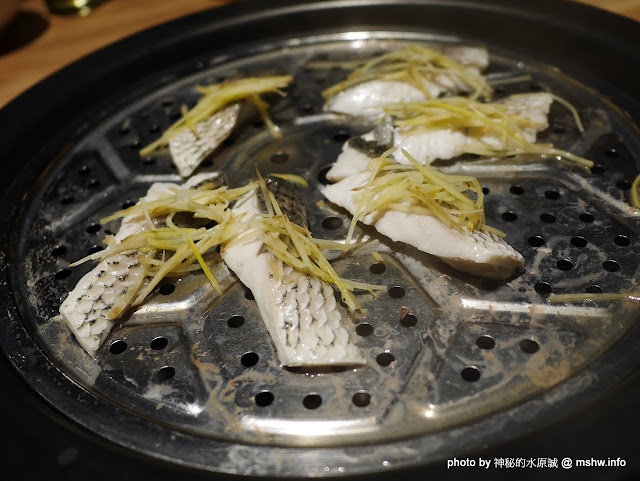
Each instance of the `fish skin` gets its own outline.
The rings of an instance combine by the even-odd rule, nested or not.
[[[501,239],[487,232],[475,231],[467,233],[458,231],[447,226],[435,217],[422,214],[411,214],[390,210],[384,210],[372,213],[359,220],[364,223],[375,227],[377,231],[394,241],[406,243],[424,252],[437,256],[454,268],[477,276],[496,279],[506,279],[518,274],[524,270],[524,257]],[[353,215],[357,209],[357,203],[354,199],[358,189],[362,188],[370,177],[370,173],[364,172],[346,178],[336,183],[321,188],[323,195],[331,202],[347,210]]]
[[[395,161],[402,164],[410,163],[401,150],[405,150],[417,161],[422,164],[427,164],[436,160],[447,160],[463,154],[465,146],[474,143],[481,143],[494,148],[500,148],[502,140],[494,135],[484,135],[476,138],[472,129],[464,130],[460,129],[442,128],[425,130],[407,131],[394,127],[391,134],[384,133],[385,142],[391,136],[393,145],[397,150],[391,154]],[[525,140],[534,143],[538,133],[548,127],[548,114],[553,98],[549,93],[536,93],[515,95],[496,102],[506,105],[508,112],[530,118],[534,122],[535,126],[524,129]],[[349,139],[345,143],[340,154],[325,176],[330,182],[336,182],[346,177],[366,170],[370,161],[374,157],[352,146],[355,139]],[[377,142],[381,136],[377,129],[360,136],[364,142]]]
[[[145,282],[148,270],[146,264],[141,261],[141,255],[134,250],[110,256],[101,260],[93,269],[83,276],[63,302],[59,310],[62,317],[82,348],[93,358],[121,315],[126,311]],[[146,203],[175,194],[178,190],[195,187],[201,183],[219,178],[225,181],[218,173],[203,173],[193,177],[182,185],[166,182],[153,183],[144,197]],[[114,235],[114,241],[118,243],[134,234],[151,227],[143,215],[136,216],[130,215],[123,218],[119,231]]]
[[[331,285],[315,277],[300,273],[295,280],[285,283],[273,273],[274,256],[266,250],[263,243],[259,240],[251,240],[224,248],[221,253],[223,259],[244,285],[252,291],[264,323],[275,346],[280,363],[287,366],[362,365],[366,362],[355,345],[350,341],[348,332],[341,326],[342,319]],[[234,207],[234,214],[249,216],[262,212],[257,193],[253,191]],[[283,279],[296,274],[291,267],[285,266]]]
[[[274,196],[281,210],[288,218],[293,223],[306,228],[308,227],[308,220],[305,205],[300,199],[298,192],[294,184],[284,179],[273,176],[266,176],[265,183],[267,188]],[[265,201],[263,198],[262,191],[257,191],[259,207],[261,212],[267,212]]]
[[[143,283],[147,272],[145,264],[141,262],[138,255],[134,252],[113,255],[104,259],[92,270],[80,279],[76,287],[68,296],[60,307],[60,313],[82,347],[89,355],[94,356],[115,324],[116,319],[126,310]]]
[[[326,179],[331,182],[336,182],[353,175],[366,171],[370,162],[377,155],[375,155],[380,149],[375,149],[367,150],[359,148],[354,142],[355,138],[346,141],[343,145],[341,151],[336,160],[326,174]],[[363,143],[370,142],[375,142],[373,133],[369,133],[357,139],[361,139]]]
[[[129,251],[104,258],[93,269],[83,276],[60,306],[60,314],[84,350],[93,357],[112,329],[116,321],[127,309],[146,279],[147,268],[136,251]],[[144,216],[125,216],[122,220],[120,228],[113,238],[117,244],[129,236],[149,228],[148,222]],[[144,197],[145,202],[149,202],[171,194],[179,189],[179,185],[171,183],[153,183]]]
[[[184,178],[189,177],[205,158],[217,148],[231,133],[238,121],[240,110],[240,103],[232,103],[209,118],[196,123],[194,127],[196,134],[189,128],[184,129],[172,137],[169,143],[169,148],[173,161],[177,168],[180,175]]]

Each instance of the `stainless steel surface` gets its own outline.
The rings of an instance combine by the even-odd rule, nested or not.
[[[336,269],[345,277],[386,285],[389,291],[376,299],[365,293],[358,296],[368,315],[363,320],[344,312],[348,329],[368,361],[361,369],[287,370],[278,365],[274,350],[251,297],[221,263],[214,271],[225,292],[217,297],[201,274],[161,285],[144,305],[124,319],[94,360],[87,357],[55,314],[60,302],[90,265],[69,269],[68,264],[98,248],[103,235],[117,226],[99,225],[99,219],[142,195],[152,181],[178,179],[167,155],[141,160],[137,151],[173,121],[181,103],[195,101],[194,85],[239,75],[292,73],[296,79],[286,98],[274,100],[273,119],[283,130],[283,140],[273,140],[262,124],[247,125],[228,140],[204,169],[226,171],[232,187],[251,179],[257,167],[262,173],[285,172],[304,176],[311,185],[302,191],[314,236],[343,239],[349,224],[346,214],[324,203],[317,188],[346,138],[365,132],[366,127],[322,112],[321,90],[344,76],[345,71],[308,68],[312,60],[354,59],[410,41],[436,44],[467,43],[465,38],[410,33],[366,32],[333,34],[244,47],[230,57],[214,58],[195,75],[178,79],[133,101],[116,115],[99,122],[48,171],[26,206],[16,237],[16,259],[25,259],[16,272],[17,296],[26,325],[59,373],[52,378],[36,373],[29,382],[55,406],[83,426],[124,446],[174,462],[217,472],[272,475],[334,475],[377,471],[386,467],[407,467],[440,458],[465,446],[479,424],[488,433],[503,436],[506,423],[522,427],[555,400],[578,395],[588,381],[575,376],[612,346],[637,319],[637,310],[626,302],[549,304],[548,292],[628,291],[637,283],[637,244],[640,237],[639,211],[628,207],[626,197],[640,150],[638,131],[627,116],[602,97],[554,69],[507,50],[491,49],[490,78],[531,77],[498,90],[498,96],[513,91],[549,90],[571,102],[581,113],[587,131],[579,136],[566,109],[556,105],[552,111],[550,129],[542,135],[560,147],[589,156],[599,164],[591,174],[551,159],[510,159],[504,163],[459,162],[444,168],[476,175],[489,192],[486,198],[487,223],[508,233],[506,238],[526,259],[526,273],[502,284],[459,274],[435,258],[386,240],[366,229],[371,241],[345,259],[334,259]],[[383,252],[384,272],[369,254]],[[546,401],[527,410],[529,400],[544,395]],[[47,385],[54,382],[74,396],[66,396]]]

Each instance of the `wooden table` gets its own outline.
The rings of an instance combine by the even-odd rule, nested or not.
[[[20,13],[5,32],[4,38],[0,38],[0,107],[36,83],[62,67],[97,49],[134,33],[185,15],[229,3],[233,0],[109,0],[84,17],[76,16],[53,15],[48,12],[43,0],[21,0]],[[585,3],[625,15],[640,21],[640,0],[579,0]],[[28,33],[34,34],[34,38],[27,42]],[[24,42],[23,46],[15,47],[19,42]]]

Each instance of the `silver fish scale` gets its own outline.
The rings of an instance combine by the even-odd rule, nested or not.
[[[342,320],[335,297],[334,291],[328,283],[306,275],[300,275],[294,281],[285,283],[279,282],[276,288],[280,296],[279,301],[283,306],[285,328],[288,346],[295,351],[292,357],[302,359],[317,359],[320,364],[327,364],[326,359],[360,359],[357,348],[350,341],[348,332],[340,325]],[[295,270],[287,266],[284,270],[285,277],[291,275]]]
[[[128,306],[132,298],[144,281],[147,270],[138,257],[137,252],[129,252],[110,256],[104,259],[91,271],[83,277],[76,287],[67,297],[59,310],[73,328],[90,354],[93,356],[115,321]]]
[[[177,168],[181,176],[187,178],[195,171],[202,161],[218,147],[231,133],[238,120],[240,108],[240,104],[234,102],[210,118],[196,123],[193,129],[187,128],[175,135],[169,142],[169,148]]]
[[[267,251],[259,238],[253,239],[225,247],[222,256],[225,263],[253,292],[261,314],[278,352],[278,358],[283,366],[328,366],[363,365],[365,361],[341,325],[342,315],[337,309],[332,289],[322,281],[306,274],[300,270],[285,266],[272,254]],[[247,194],[232,209],[236,216],[252,216],[261,212],[259,190]],[[299,210],[300,199],[293,186],[287,183],[289,188],[288,201],[291,210]],[[275,192],[282,192],[287,186],[279,185]]]
[[[70,269],[67,264],[86,255],[112,226],[100,226],[99,219],[121,208],[124,200],[135,200],[155,181],[181,182],[167,153],[141,160],[133,145],[146,145],[174,120],[164,105],[215,79],[275,70],[296,75],[286,97],[275,99],[271,113],[283,136],[275,140],[263,126],[249,123],[231,134],[195,172],[223,170],[233,188],[255,178],[255,174],[290,173],[305,177],[310,187],[299,189],[313,235],[338,241],[346,236],[350,216],[326,202],[319,192],[328,166],[334,161],[345,141],[371,131],[372,126],[323,113],[321,90],[344,78],[345,71],[305,68],[309,61],[353,60],[409,41],[430,42],[434,37],[406,33],[371,33],[371,41],[331,35],[284,46],[280,43],[238,50],[237,57],[212,60],[204,70],[132,100],[114,117],[100,120],[42,180],[43,195],[25,207],[24,227],[15,234],[24,242],[9,263],[16,267],[15,281],[24,291],[24,321],[57,368],[42,375],[39,386],[51,379],[78,395],[66,395],[60,409],[83,426],[134,450],[216,473],[317,476],[378,470],[385,463],[399,468],[450,457],[471,447],[481,431],[483,439],[502,441],[508,433],[529,433],[532,419],[547,419],[556,403],[577,398],[597,380],[580,377],[595,359],[612,347],[635,322],[639,313],[624,303],[549,304],[548,293],[621,292],[636,287],[640,218],[628,205],[627,183],[637,172],[640,144],[631,121],[604,100],[554,69],[509,52],[491,50],[492,73],[506,79],[530,75],[535,85],[565,98],[580,110],[586,131],[579,135],[565,109],[551,108],[550,128],[538,138],[592,157],[599,167],[590,174],[553,161],[519,164],[517,159],[498,165],[458,159],[441,165],[443,170],[477,176],[488,192],[485,198],[487,223],[507,233],[506,240],[525,257],[525,273],[500,283],[459,273],[438,259],[377,235],[374,230],[360,225],[355,235],[366,235],[371,241],[346,255],[327,253],[340,276],[385,287],[375,296],[363,290],[356,293],[367,317],[351,315],[336,297],[342,328],[367,362],[358,368],[282,368],[251,292],[227,270],[216,252],[207,254],[223,292],[218,296],[201,273],[163,281],[141,308],[124,317],[92,360],[73,340],[65,324],[51,314],[90,266]],[[295,309],[302,305],[319,314],[302,319],[306,323],[330,323],[333,310],[329,288],[310,285],[309,289],[323,292],[324,305],[314,305],[304,292],[282,291],[283,300]],[[497,96],[531,90],[531,79],[504,84]],[[106,171],[97,187],[86,188],[88,177]],[[318,333],[318,342],[343,342],[341,328],[335,340]],[[86,152],[92,152],[91,174],[82,169]],[[289,331],[292,346],[303,332]]]

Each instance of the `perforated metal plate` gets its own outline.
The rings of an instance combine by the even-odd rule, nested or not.
[[[238,76],[289,73],[295,79],[285,98],[273,99],[272,116],[284,135],[275,140],[261,123],[240,127],[200,170],[225,171],[232,186],[244,184],[259,169],[262,173],[285,172],[304,176],[310,186],[302,191],[314,236],[340,240],[347,232],[349,216],[323,201],[318,188],[345,140],[366,131],[367,126],[323,112],[321,90],[346,76],[344,70],[309,68],[316,60],[351,60],[413,42],[435,45],[476,44],[474,39],[426,31],[408,32],[397,29],[353,30],[241,43],[221,56],[216,51],[168,69],[162,82],[144,90],[138,84],[120,99],[117,107],[87,124],[67,149],[53,159],[29,195],[13,229],[13,244],[6,261],[13,266],[11,288],[20,317],[20,329],[27,329],[36,347],[11,344],[21,357],[30,358],[37,348],[44,369],[29,371],[29,383],[55,406],[83,426],[119,444],[179,464],[222,473],[292,475],[328,475],[370,472],[390,467],[408,467],[450,455],[469,445],[468,427],[484,423],[487,432],[508,437],[501,427],[507,417],[545,395],[548,410],[558,401],[581,393],[580,372],[612,347],[637,320],[638,308],[624,301],[549,304],[549,293],[630,292],[636,287],[640,213],[628,205],[628,193],[635,175],[640,144],[637,128],[621,110],[587,86],[536,59],[491,44],[489,78],[524,78],[497,89],[497,97],[514,92],[549,91],[571,102],[580,112],[586,131],[579,134],[567,109],[554,103],[549,128],[539,138],[596,161],[591,173],[554,159],[513,158],[497,163],[466,161],[445,164],[442,169],[476,175],[485,188],[487,223],[506,232],[506,240],[526,258],[525,274],[504,283],[480,279],[456,272],[437,259],[386,239],[367,228],[357,231],[371,240],[333,265],[342,276],[388,286],[381,296],[358,295],[368,317],[362,319],[342,309],[346,327],[368,362],[358,369],[285,369],[280,365],[251,295],[220,262],[213,270],[225,292],[217,296],[203,274],[164,282],[140,308],[128,313],[93,360],[85,354],[56,314],[61,301],[91,265],[70,268],[68,264],[100,248],[103,236],[117,229],[117,224],[101,225],[98,219],[137,200],[154,181],[180,181],[167,154],[142,159],[137,152],[178,117],[180,105],[196,102],[195,86]],[[382,252],[385,264],[376,263],[370,253]]]

